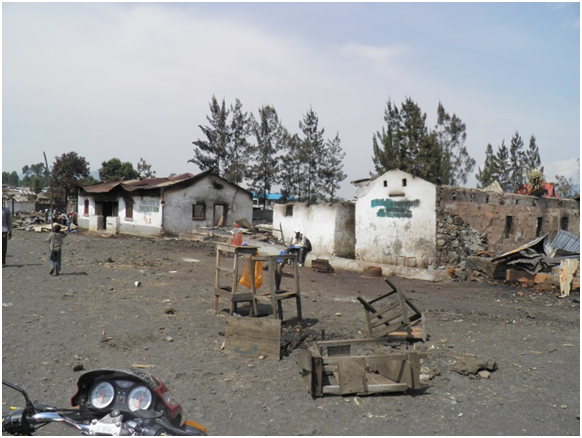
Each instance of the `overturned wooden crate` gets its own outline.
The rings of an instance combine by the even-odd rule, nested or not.
[[[239,356],[251,358],[259,358],[275,360],[280,360],[281,321],[277,320],[262,318],[249,318],[228,316],[226,319],[226,325],[224,349],[226,353],[232,356]]]
[[[427,388],[429,384],[420,380],[420,360],[428,355],[415,351],[404,351],[400,353],[389,353],[382,351],[376,351],[371,355],[352,355],[353,345],[359,344],[358,340],[337,341],[306,342],[306,348],[299,351],[298,362],[307,391],[314,397],[330,394],[344,395],[351,394],[365,395],[381,393],[402,392]]]
[[[417,340],[421,339],[426,342],[427,337],[425,315],[401,292],[387,279],[384,281],[389,285],[392,290],[369,301],[359,295],[355,298],[364,306],[367,330],[369,338],[398,337],[403,337],[409,340]]]

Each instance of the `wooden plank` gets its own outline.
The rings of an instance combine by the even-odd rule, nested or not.
[[[384,393],[395,392],[405,392],[408,388],[406,384],[396,384],[392,384],[380,385],[382,384],[374,385],[368,385],[366,394]],[[328,385],[323,388],[323,394],[329,394],[342,395],[339,385]]]
[[[280,344],[281,324],[280,320],[260,319],[252,318],[228,317],[227,321],[225,337],[225,351],[230,354],[242,356],[259,358],[259,355],[269,359],[280,360]]]
[[[310,372],[313,370],[312,361],[312,357],[309,351],[305,349],[299,349],[298,354],[297,364],[300,369],[305,370]]]
[[[338,381],[341,394],[349,394],[361,392],[367,392],[367,384],[365,368],[365,362],[364,358],[346,358],[338,363]]]
[[[395,331],[399,330],[403,325],[404,324],[400,321],[399,321],[384,328],[380,330],[377,330],[374,334],[374,336],[381,337],[382,337]]]
[[[399,301],[396,301],[392,303],[379,310],[372,312],[371,312],[370,316],[372,319],[375,318],[380,318],[380,316],[383,320],[385,318],[383,314],[395,308],[400,305]]]

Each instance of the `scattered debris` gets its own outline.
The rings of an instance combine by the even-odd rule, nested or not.
[[[567,259],[561,261],[560,270],[560,287],[561,293],[559,297],[562,298],[569,296],[574,273],[578,270],[579,266],[579,261],[574,259]]]
[[[156,366],[154,365],[148,365],[136,364],[132,364],[132,367],[135,368],[145,369],[156,368]]]
[[[510,266],[517,270],[525,271],[531,274],[535,274],[552,267],[559,265],[563,259],[573,258],[580,259],[579,244],[579,239],[567,232],[560,230],[553,242],[549,244],[549,236],[547,233],[513,250],[493,258],[491,262],[504,261]],[[564,245],[567,249],[560,247]]]
[[[332,274],[335,273],[335,269],[330,265],[329,260],[323,259],[316,259],[311,262],[311,266],[312,270],[322,273]]]
[[[356,394],[360,395],[367,394],[395,392],[402,392],[410,390],[419,390],[429,387],[428,383],[420,380],[420,359],[426,357],[426,353],[410,351],[394,354],[388,354],[384,351],[378,351],[370,355],[351,355],[352,344],[357,343],[357,340],[306,342],[306,348],[299,351],[297,364],[301,371],[306,389],[314,398],[328,394]]]
[[[401,292],[387,279],[384,281],[390,286],[392,290],[369,301],[358,295],[357,300],[364,306],[367,329],[369,338],[381,338],[387,336],[402,336],[408,339],[427,339],[424,314]],[[388,297],[393,300],[387,302]]]
[[[382,276],[382,269],[379,267],[374,266],[370,266],[363,269],[362,275],[363,277],[376,278],[381,278]]]
[[[471,355],[467,355],[464,357],[458,358],[454,366],[454,371],[462,375],[466,376],[473,375],[477,375],[481,371],[495,372],[498,368],[496,361],[492,360],[487,360]]]

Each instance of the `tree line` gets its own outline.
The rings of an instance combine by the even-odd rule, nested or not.
[[[448,114],[440,101],[437,108],[437,122],[433,129],[429,129],[426,123],[427,116],[411,98],[407,97],[399,108],[389,98],[384,114],[385,126],[373,136],[373,154],[372,158],[377,175],[393,169],[402,170],[438,185],[460,185],[465,184],[476,163],[469,153],[465,144],[467,138],[466,126],[458,116]],[[508,148],[504,139],[494,154],[492,144],[487,144],[485,161],[483,167],[479,167],[475,176],[478,182],[478,188],[485,188],[496,180],[505,192],[514,192],[529,193],[539,187],[545,182],[545,176],[535,136],[531,135],[527,150],[521,137],[516,130]],[[557,187],[563,197],[574,197],[580,195],[574,189],[572,178],[556,175]]]
[[[78,187],[103,182],[121,181],[154,178],[156,173],[144,159],[140,158],[136,170],[131,162],[122,162],[117,158],[113,158],[107,161],[103,161],[99,173],[99,180],[95,179],[90,173],[89,163],[85,158],[72,151],[55,157],[54,161],[48,173],[44,163],[25,165],[22,169],[23,179],[14,171],[10,172],[2,171],[2,183],[11,186],[23,186],[30,187],[35,194],[40,193],[47,186],[49,190],[48,195],[58,202],[67,202],[71,199],[76,198]]]
[[[325,129],[319,127],[319,117],[311,107],[298,123],[299,133],[292,133],[286,129],[272,104],[259,107],[257,116],[243,110],[241,101],[237,98],[234,105],[227,107],[224,98],[220,104],[214,95],[209,105],[210,113],[207,117],[208,125],[198,125],[205,137],[194,141],[194,157],[187,161],[194,163],[203,171],[209,170],[236,184],[245,183],[249,190],[257,194],[258,199],[264,204],[269,193],[279,184],[283,203],[292,200],[301,202],[314,203],[326,199],[332,202],[336,200],[340,182],[346,178],[343,168],[343,159],[345,155],[342,149],[339,134],[329,140],[324,138]]]
[[[343,168],[344,154],[338,132],[333,138],[324,138],[325,129],[319,126],[319,117],[310,107],[298,123],[299,133],[292,133],[284,127],[274,107],[270,105],[261,105],[256,118],[252,113],[244,112],[239,98],[227,108],[224,98],[220,104],[213,95],[209,104],[210,114],[206,117],[208,124],[199,126],[205,138],[194,141],[194,157],[188,161],[197,165],[202,171],[209,170],[236,184],[246,183],[249,190],[255,192],[263,203],[275,187],[279,184],[283,202],[294,201],[313,203],[324,200],[336,201],[340,182],[346,178]],[[402,170],[436,184],[464,185],[476,164],[465,146],[467,137],[465,123],[455,114],[450,115],[439,101],[437,109],[437,123],[431,130],[426,124],[427,114],[408,96],[399,107],[389,99],[384,112],[385,125],[372,136],[372,159],[376,176],[393,169]],[[527,149],[517,130],[506,147],[504,138],[495,152],[489,143],[486,148],[484,165],[477,170],[478,188],[485,188],[496,180],[505,192],[531,192],[546,181],[535,135],[531,135]],[[22,167],[22,180],[15,171],[2,173],[2,183],[12,186],[28,186],[37,194],[46,186],[51,186],[53,198],[63,202],[76,195],[77,186],[98,183],[90,174],[89,163],[74,151],[56,157],[49,174],[43,162]],[[134,169],[132,163],[113,158],[103,162],[98,174],[101,182],[154,178],[157,174],[142,157]],[[573,180],[562,175],[556,175],[557,187],[563,197],[579,197]]]

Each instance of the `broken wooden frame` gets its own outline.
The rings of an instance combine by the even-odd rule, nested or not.
[[[372,355],[351,355],[353,344],[367,342],[358,340],[333,341],[305,342],[306,348],[299,351],[297,363],[301,371],[306,389],[314,398],[329,394],[345,395],[350,394],[366,395],[381,393],[402,392],[410,390],[421,390],[428,387],[428,383],[420,380],[420,360],[428,355],[415,351],[404,351],[400,353],[388,353],[384,351],[377,351]]]
[[[381,338],[389,336],[404,337],[409,340],[421,339],[425,342],[427,338],[425,318],[424,314],[401,292],[387,279],[384,281],[390,286],[392,290],[369,301],[359,295],[355,298],[364,306],[367,329],[369,338]],[[392,301],[388,300],[390,297]]]

